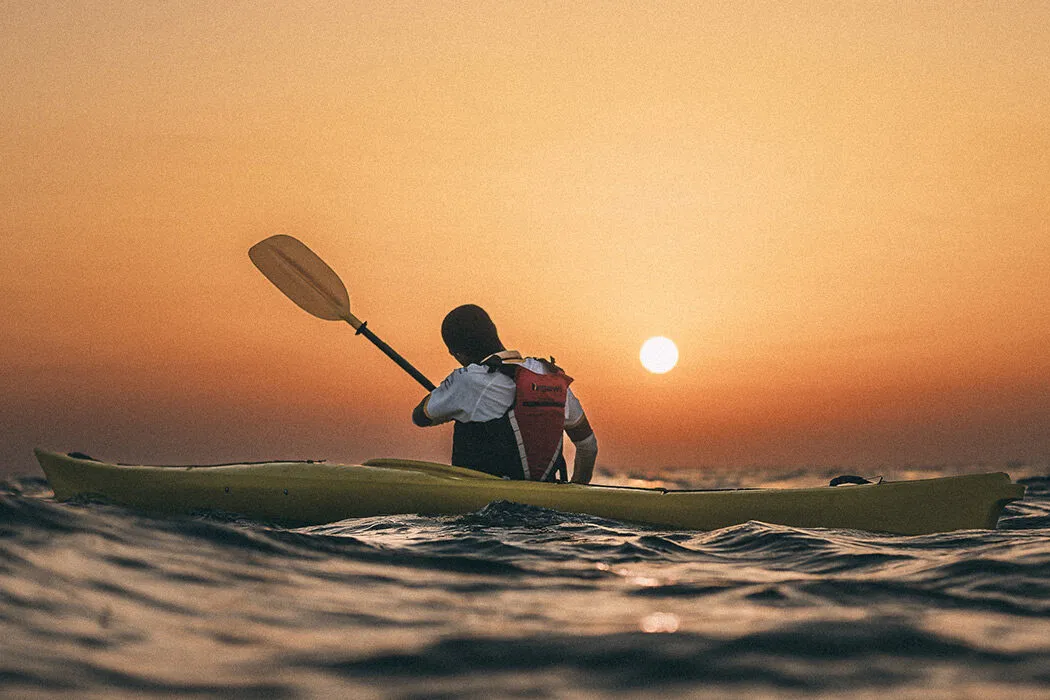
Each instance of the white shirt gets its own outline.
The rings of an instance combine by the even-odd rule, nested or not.
[[[425,414],[436,424],[454,420],[462,422],[484,422],[502,417],[514,403],[516,391],[515,381],[499,371],[490,371],[487,366],[471,364],[453,371],[429,396],[424,406]],[[581,422],[585,416],[582,406],[569,387],[567,393],[564,428],[572,428]],[[534,358],[521,359],[520,354],[514,351],[498,353],[507,362],[517,361],[526,369],[541,374],[548,374],[548,368],[544,363]]]

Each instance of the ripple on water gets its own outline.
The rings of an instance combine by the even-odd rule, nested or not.
[[[904,537],[748,523],[712,532],[673,532],[501,502],[464,516],[364,518],[310,528],[284,529],[216,512],[181,518],[153,518],[101,503],[59,504],[49,500],[39,482],[0,490],[0,685],[15,696],[432,697],[671,695],[722,697],[896,694],[909,697],[1020,696],[1050,690],[1050,649],[1044,629],[1050,613],[1050,501],[1045,479],[1030,484],[1029,498],[1008,508],[1001,530]]]

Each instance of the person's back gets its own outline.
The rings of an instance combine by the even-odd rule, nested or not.
[[[525,356],[505,349],[491,320],[483,309],[474,305],[456,307],[442,323],[442,337],[451,354],[463,366],[453,372],[417,406],[412,415],[415,425],[428,426],[455,420],[452,463],[512,479],[552,480],[560,473],[564,480],[566,469],[562,449],[562,432],[567,433],[577,449],[571,481],[579,483],[589,483],[597,454],[597,442],[582,406],[569,387],[572,379],[552,362]]]

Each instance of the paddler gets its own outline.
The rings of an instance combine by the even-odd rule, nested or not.
[[[491,319],[481,307],[471,304],[457,307],[447,314],[440,330],[449,353],[463,366],[455,370],[414,409],[412,419],[417,426],[425,427],[455,421],[451,464],[471,468],[505,478],[543,481],[568,480],[565,458],[562,453],[562,431],[569,436],[576,449],[571,482],[584,484],[590,482],[598,451],[597,440],[580,403],[569,387],[572,379],[550,360],[522,356],[519,352],[506,350]]]

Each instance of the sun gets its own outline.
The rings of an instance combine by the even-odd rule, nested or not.
[[[668,372],[676,365],[679,358],[679,352],[673,341],[663,336],[655,336],[645,341],[640,350],[640,360],[645,369],[654,374],[662,374]]]

